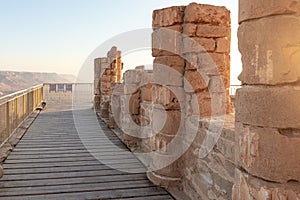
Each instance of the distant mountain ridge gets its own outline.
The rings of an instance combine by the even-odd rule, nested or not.
[[[76,82],[76,77],[72,75],[64,74],[51,73],[35,72],[28,72],[6,71],[0,71],[0,96],[2,96],[15,92],[43,83],[69,83]]]

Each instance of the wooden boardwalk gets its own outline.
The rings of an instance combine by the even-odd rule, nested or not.
[[[95,113],[90,109],[81,110],[77,112],[77,119],[80,115],[80,121],[76,121],[76,114],[70,110],[61,110],[49,109],[42,112],[31,126],[23,138],[10,155],[3,165],[5,174],[0,181],[0,200],[28,199],[32,200],[63,199],[130,199],[156,200],[173,199],[165,190],[155,186],[149,182],[145,174],[145,169],[141,163],[134,157],[112,132],[106,126],[103,122],[97,122],[97,127],[95,124]],[[77,134],[77,130],[82,133]]]

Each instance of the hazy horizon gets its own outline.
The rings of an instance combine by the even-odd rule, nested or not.
[[[7,71],[42,72],[64,74],[68,74],[76,76],[84,71],[87,79],[93,80],[93,66],[85,66],[92,64],[86,62],[89,57],[100,44],[100,46],[110,39],[123,33],[144,28],[151,28],[152,24],[152,14],[153,10],[171,6],[182,5],[186,5],[196,1],[180,0],[169,0],[161,1],[157,0],[140,2],[136,0],[128,1],[108,1],[104,3],[97,0],[89,0],[85,1],[75,0],[46,0],[42,1],[32,0],[22,1],[16,0],[6,1],[0,0],[0,24],[1,28],[0,47],[0,70]],[[237,77],[241,70],[241,64],[237,41],[236,33],[238,25],[237,21],[238,15],[238,2],[234,0],[225,1],[221,0],[202,0],[195,2],[200,3],[225,6],[231,11],[232,25],[231,78],[231,84],[239,84]],[[139,65],[149,65],[153,59],[149,50],[142,52],[136,52],[124,55],[122,58],[124,63],[125,69],[131,69]],[[105,57],[105,54],[99,55],[95,54],[95,57]],[[83,66],[88,69],[81,70]],[[105,49],[102,51],[107,51],[110,49]],[[151,40],[148,45],[151,46]]]

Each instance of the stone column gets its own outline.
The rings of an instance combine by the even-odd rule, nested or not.
[[[157,153],[162,155],[154,157],[153,164],[154,169],[158,163],[164,163],[166,159],[162,157],[174,158],[174,161],[164,168],[157,170],[148,173],[148,177],[155,183],[169,188],[179,183],[182,178],[183,168],[188,168],[192,160],[176,160],[181,156],[177,154],[183,153],[181,149],[184,143],[191,143],[192,138],[189,127],[184,127],[184,122],[193,118],[198,120],[205,117],[224,115],[228,113],[232,113],[232,108],[229,95],[230,65],[230,12],[224,7],[220,7],[193,3],[187,6],[182,6],[166,8],[153,11],[153,29],[152,54],[155,58],[154,63],[154,79],[153,96],[152,100],[154,104],[153,113],[153,129],[156,133]],[[196,155],[189,156],[190,159],[198,160],[198,152]],[[199,152],[199,147],[202,144],[200,143],[196,145],[198,149],[193,149],[190,151]],[[175,145],[170,145],[174,140],[178,143]],[[200,132],[205,136],[206,132]],[[194,165],[194,170],[198,167]]]
[[[100,110],[100,101],[101,97],[100,88],[100,83],[101,71],[101,67],[100,63],[101,59],[100,58],[96,58],[94,61],[94,96],[94,108],[96,112],[99,112]]]
[[[155,85],[152,87],[153,117],[152,125],[155,136],[155,149],[156,151],[152,158],[152,162],[150,165],[150,169],[147,174],[149,179],[156,184],[168,188],[172,187],[178,184],[180,180],[180,174],[178,164],[175,159],[172,160],[176,150],[170,148],[170,144],[176,135],[180,132],[179,128],[181,123],[181,114],[184,108],[182,106],[184,101],[183,88],[183,76],[185,63],[181,55],[182,38],[181,36],[183,19],[185,6],[173,6],[175,7],[166,8],[159,10],[154,10],[153,15],[152,53],[155,58],[153,68],[153,77]]]
[[[300,74],[300,2],[292,0],[240,0],[239,21],[240,25],[238,33],[239,41],[239,48],[242,55],[243,70],[239,78],[244,86],[237,91],[236,102],[236,127],[238,147],[237,154],[237,162],[239,166],[236,171],[235,185],[233,191],[233,199],[265,200],[274,199],[300,199],[300,133],[300,108],[299,104],[300,94],[300,86],[299,82]]]
[[[108,57],[99,58],[95,59],[95,70],[94,68],[95,76],[94,80],[95,88],[95,93],[98,93],[95,97],[95,108],[99,113],[101,118],[105,119],[109,119],[109,110],[110,101],[112,90],[112,84],[117,83],[121,81],[122,75],[123,64],[121,60],[121,51],[117,51],[117,47],[112,47],[110,51],[108,51],[107,56]]]

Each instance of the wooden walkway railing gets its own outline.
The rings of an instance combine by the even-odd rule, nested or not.
[[[5,96],[0,99],[0,144],[2,144],[13,132],[26,117],[41,103],[43,96],[43,85],[37,85],[37,86],[24,90]]]
[[[63,109],[62,107],[57,109],[49,108],[41,112],[17,146],[3,164],[4,170],[4,175],[0,182],[0,200],[24,200],[28,199],[32,200],[36,199],[40,200],[57,199],[125,199],[156,200],[173,199],[166,191],[153,185],[147,178],[145,174],[145,169],[138,159],[134,157],[112,132],[108,129],[104,123],[98,122],[99,129],[90,136],[85,138],[85,141],[103,141],[95,143],[87,149],[78,133],[74,122],[73,111],[69,109]],[[92,109],[80,110],[82,118],[86,121],[85,126],[89,128],[93,126],[90,122],[90,117],[95,115]],[[132,173],[125,172],[133,169]],[[93,155],[97,153],[97,159]],[[109,165],[105,164],[109,161]],[[115,147],[118,147],[118,152]]]

